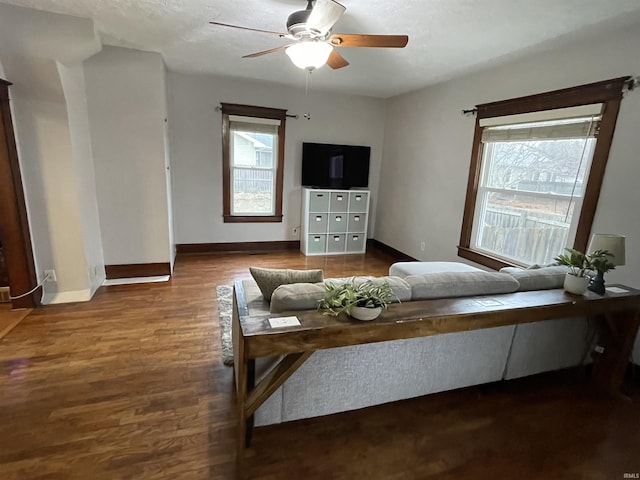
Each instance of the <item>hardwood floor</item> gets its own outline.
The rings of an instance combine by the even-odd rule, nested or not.
[[[365,256],[305,257],[293,251],[261,255],[233,254],[179,256],[171,282],[101,288],[90,303],[50,306],[34,311],[0,342],[0,480],[65,479],[234,479],[235,410],[231,368],[221,365],[215,286],[250,276],[247,267],[323,268],[327,277],[361,274],[384,275],[394,259],[374,250]],[[640,404],[595,396],[576,375],[550,375],[482,388],[465,389],[352,412],[256,429],[247,462],[250,478],[263,479],[393,479],[452,478],[618,479],[625,473],[640,473]]]
[[[24,309],[12,309],[11,303],[0,303],[0,339],[7,335],[10,331],[18,325],[24,318],[31,313],[32,309],[28,308]]]

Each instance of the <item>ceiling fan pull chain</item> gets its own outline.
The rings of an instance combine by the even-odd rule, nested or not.
[[[312,71],[311,69],[307,69],[305,92],[306,100],[307,104],[309,101],[309,92],[311,81],[311,77]],[[304,113],[303,117],[308,120],[310,120],[311,116],[310,112],[306,112],[308,113]]]

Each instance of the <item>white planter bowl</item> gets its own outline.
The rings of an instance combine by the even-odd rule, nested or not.
[[[564,290],[572,294],[579,295],[583,295],[587,290],[589,283],[590,278],[586,277],[578,277],[569,273],[567,273],[565,277],[564,284]]]
[[[378,307],[372,308],[353,306],[350,311],[350,315],[354,318],[363,321],[368,321],[373,320],[379,316],[382,311],[382,307]]]

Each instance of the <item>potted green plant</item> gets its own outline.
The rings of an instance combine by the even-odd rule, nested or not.
[[[603,276],[606,272],[615,268],[614,264],[611,260],[614,255],[606,250],[596,250],[588,255],[574,249],[566,248],[567,254],[560,255],[554,259],[561,265],[569,266],[570,270],[565,277],[564,288],[567,292],[579,295],[584,294],[588,288],[593,291],[600,294],[604,294],[604,281]],[[595,277],[590,276],[594,272],[596,272]]]
[[[575,249],[569,248],[565,248],[567,253],[559,255],[554,259],[558,264],[568,266],[570,270],[565,276],[564,287],[565,291],[572,294],[581,295],[585,293],[589,284],[590,279],[586,273],[591,270],[591,264],[589,258],[583,253]]]
[[[342,312],[344,312],[359,320],[372,320],[378,317],[384,308],[385,310],[394,297],[393,293],[390,286],[387,282],[376,282],[369,280],[359,283],[352,279],[351,281],[337,284],[328,281],[325,286],[326,290],[325,297],[319,302],[319,309],[327,309],[326,314],[336,316]]]

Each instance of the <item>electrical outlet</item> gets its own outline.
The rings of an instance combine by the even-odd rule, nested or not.
[[[44,277],[46,282],[56,282],[57,280],[55,270],[51,269],[52,270],[45,270],[44,273]]]
[[[296,227],[292,229],[292,235],[294,236],[298,236],[299,231],[299,227]]]
[[[424,251],[426,247],[426,243],[424,242],[425,241],[421,242],[420,246],[420,250],[423,251]]]

